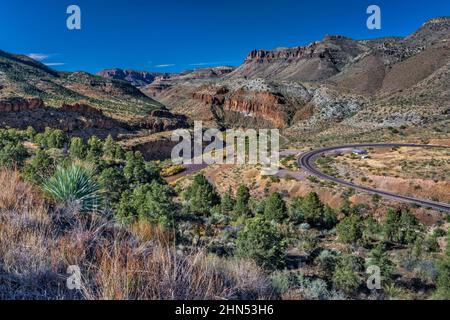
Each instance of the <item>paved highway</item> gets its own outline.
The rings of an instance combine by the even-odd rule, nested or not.
[[[353,144],[319,149],[308,152],[304,154],[297,160],[300,167],[306,170],[311,174],[321,179],[327,180],[361,191],[367,192],[373,194],[377,194],[386,198],[431,208],[443,211],[450,212],[450,204],[441,203],[427,200],[404,196],[380,190],[354,184],[350,182],[327,175],[321,172],[316,165],[316,159],[325,154],[336,152],[343,152],[347,151],[351,152],[355,149],[374,148],[385,148],[406,147],[429,148],[450,148],[449,146],[430,145],[408,144],[384,144]]]

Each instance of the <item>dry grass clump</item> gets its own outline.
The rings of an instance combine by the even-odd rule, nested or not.
[[[187,253],[177,252],[173,246],[173,237],[171,233],[145,223],[139,223],[127,229],[95,214],[81,214],[76,205],[67,204],[63,207],[49,207],[34,187],[20,179],[17,172],[2,170],[0,174],[0,264],[0,299],[191,299],[272,298],[272,292],[268,278],[253,262],[232,260],[228,261],[207,255],[201,251]],[[82,277],[82,290],[69,290],[66,285],[67,268],[72,265],[80,266]]]

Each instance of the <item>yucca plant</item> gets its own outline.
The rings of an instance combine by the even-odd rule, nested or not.
[[[74,202],[78,204],[83,212],[98,211],[103,203],[103,198],[100,186],[96,183],[92,177],[92,172],[87,168],[77,164],[73,164],[68,167],[58,167],[53,176],[43,181],[43,190],[53,199],[58,202],[67,203]]]

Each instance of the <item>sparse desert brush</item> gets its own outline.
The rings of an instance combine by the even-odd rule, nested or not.
[[[0,190],[0,299],[193,299],[272,298],[272,293],[266,274],[252,262],[242,260],[230,261],[208,255],[200,250],[185,252],[176,251],[173,245],[172,232],[145,222],[141,222],[126,228],[97,214],[88,212],[80,213],[80,206],[70,202],[55,207],[47,205],[39,191],[28,183],[21,181],[17,172],[4,170],[0,174],[0,182],[2,186]],[[82,279],[81,290],[71,291],[66,286],[67,268],[72,265],[80,266]]]

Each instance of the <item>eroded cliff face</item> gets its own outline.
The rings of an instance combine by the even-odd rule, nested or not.
[[[289,106],[286,100],[282,94],[268,91],[257,91],[241,88],[234,91],[224,87],[204,86],[192,94],[192,98],[211,108],[216,117],[219,122],[241,122],[249,121],[254,123],[254,120],[258,120],[262,124],[278,128],[283,128],[289,125]]]
[[[235,112],[239,113],[245,117],[251,117],[260,118],[272,123],[276,128],[283,128],[289,125],[289,117],[286,111],[286,99],[280,94],[268,92],[258,92],[246,91],[241,89],[234,93],[229,98],[225,100],[224,107],[224,112]]]
[[[2,99],[0,101],[0,112],[15,112],[27,110],[31,110],[46,107],[42,99],[36,98],[27,99],[18,97],[12,97],[14,98],[10,98]]]
[[[67,104],[64,103],[61,108],[62,110],[75,112],[88,116],[102,116],[103,112],[100,110],[90,106],[90,105],[85,104],[81,103],[77,103],[73,105]]]
[[[149,116],[143,119],[138,125],[141,128],[145,129],[149,129],[151,132],[156,133],[164,131],[169,131],[189,127],[186,116],[180,115],[175,115],[170,112],[166,110],[153,110]]]

